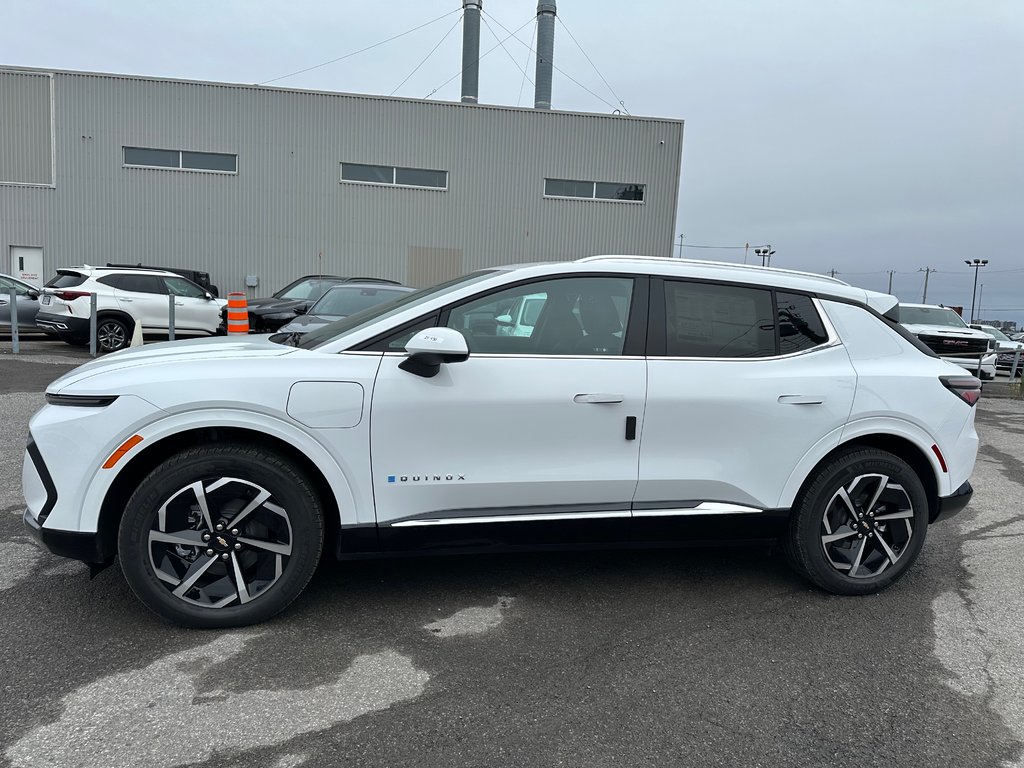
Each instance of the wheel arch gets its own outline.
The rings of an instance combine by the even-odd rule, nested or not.
[[[238,442],[259,446],[283,455],[304,471],[313,484],[324,507],[326,534],[323,552],[335,551],[341,525],[339,501],[333,486],[319,466],[306,453],[284,438],[244,426],[230,425],[205,425],[183,429],[158,438],[136,454],[118,473],[106,491],[101,504],[97,524],[101,552],[107,559],[112,559],[117,550],[118,527],[128,500],[141,481],[154,469],[173,454],[191,447],[219,442]]]
[[[122,309],[114,308],[106,308],[97,311],[97,322],[102,319],[113,318],[126,322],[128,326],[128,331],[132,332],[136,323],[135,318],[128,312]]]
[[[882,432],[876,432],[857,435],[840,443],[819,459],[805,476],[793,498],[793,505],[798,502],[808,485],[814,481],[818,469],[839,454],[859,448],[871,448],[893,454],[907,463],[922,482],[928,501],[930,521],[935,519],[939,510],[938,500],[940,495],[939,474],[940,470],[934,456],[925,451],[918,443],[905,436]]]

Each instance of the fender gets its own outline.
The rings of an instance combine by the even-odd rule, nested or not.
[[[291,423],[264,413],[226,409],[202,409],[163,416],[132,433],[143,436],[142,449],[181,432],[204,427],[233,427],[259,431],[288,443],[306,455],[319,469],[332,489],[340,514],[340,522],[344,525],[375,522],[372,497],[357,498],[355,476],[360,471],[358,467],[340,465],[334,456],[313,436]],[[78,530],[93,532],[97,530],[99,509],[113,481],[129,462],[125,461],[119,471],[98,470],[87,488],[81,507],[83,514]],[[90,510],[93,519],[85,519],[84,510]],[[365,470],[368,479],[364,486],[369,487],[369,468]],[[132,458],[136,451],[130,451],[127,458]],[[120,437],[123,441],[132,435],[127,434]]]
[[[931,448],[937,441],[923,429],[910,421],[892,416],[875,416],[855,420],[834,430],[816,443],[799,462],[787,481],[778,505],[785,509],[791,508],[801,487],[812,470],[832,451],[860,437],[879,435],[890,435],[903,438],[914,444],[927,458],[935,475],[939,497],[952,494],[949,475],[943,472],[937,458]]]

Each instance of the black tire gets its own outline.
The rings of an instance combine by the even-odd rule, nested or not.
[[[96,329],[97,341],[97,352],[102,353],[108,353],[127,348],[130,344],[133,328],[127,321],[117,317],[102,317],[98,318]]]
[[[783,543],[788,559],[796,571],[823,590],[842,595],[863,595],[881,591],[897,580],[912,566],[923,546],[929,521],[928,501],[921,479],[907,463],[895,455],[877,449],[855,448],[838,454],[819,467],[800,493],[791,515],[789,528]],[[843,490],[853,503],[853,513],[842,494]]]
[[[307,585],[320,559],[324,535],[323,507],[308,476],[291,462],[269,450],[227,443],[187,449],[166,460],[142,481],[129,500],[119,528],[118,550],[122,571],[135,594],[149,608],[168,621],[195,628],[223,628],[255,624],[276,615],[294,601]],[[168,535],[196,540],[186,545],[154,539]],[[237,515],[259,499],[264,492],[270,495],[246,516]],[[202,513],[195,484],[199,484],[210,516]],[[216,528],[218,521],[231,522],[233,515],[245,519],[222,530]],[[162,528],[158,512],[166,507]]]

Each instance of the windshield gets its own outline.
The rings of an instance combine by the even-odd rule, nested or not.
[[[327,289],[337,284],[336,280],[323,279],[319,278],[307,278],[296,282],[283,289],[274,295],[275,298],[290,300],[303,300],[319,298]]]
[[[313,349],[366,326],[388,318],[424,303],[456,287],[484,280],[499,270],[487,270],[464,275],[444,283],[407,294],[394,301],[372,307],[358,313],[333,322],[304,335],[296,341],[288,342],[304,349]],[[293,337],[285,336],[280,338],[272,336],[272,340],[284,343]]]
[[[312,306],[308,314],[312,315],[345,317],[392,300],[410,291],[397,290],[393,288],[385,288],[361,286],[335,286],[329,290]]]
[[[1012,341],[1008,337],[999,330],[993,327],[984,327],[980,329],[987,334],[993,337],[998,340],[1005,341]]]
[[[968,328],[958,313],[950,309],[941,307],[909,307],[901,304],[899,321],[903,324],[916,324],[942,326],[958,328]]]

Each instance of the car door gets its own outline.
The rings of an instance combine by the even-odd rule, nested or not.
[[[175,311],[175,332],[192,333],[202,332],[214,333],[220,321],[220,308],[217,302],[208,298],[205,290],[185,278],[165,276],[161,278],[169,294],[174,297]]]
[[[439,323],[462,332],[471,352],[465,362],[442,365],[438,375],[426,379],[399,368],[406,355],[398,352],[411,332],[381,340],[374,349],[385,351],[373,390],[371,413],[371,461],[377,520],[382,547],[397,549],[470,545],[621,540],[628,537],[629,509],[636,488],[638,455],[637,426],[644,419],[646,364],[641,354],[646,314],[647,282],[639,277],[587,275],[528,282],[488,293],[444,310],[438,317],[424,318],[416,328]],[[505,336],[497,320],[514,301],[528,295],[544,298],[535,326],[528,336]]]
[[[726,525],[760,526],[771,522],[755,513],[777,507],[785,485],[802,459],[813,449],[826,451],[837,444],[852,407],[857,376],[846,352],[825,322],[814,300],[809,296],[757,287],[676,280],[654,280],[651,289],[651,327],[648,345],[648,397],[640,449],[640,476],[634,507],[634,535],[643,539],[719,532],[702,530],[717,516],[724,515]]]
[[[31,287],[16,280],[0,277],[0,325],[11,327],[12,323],[12,310],[10,293],[12,288],[16,291],[15,299],[17,310],[18,325],[20,330],[25,331],[37,330],[35,323],[35,317],[39,309],[38,291]]]
[[[113,277],[113,282],[109,278],[101,279],[115,286],[115,299],[120,307],[141,323],[143,331],[167,332],[169,313],[167,288],[159,275],[139,274],[122,274]]]

